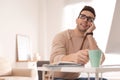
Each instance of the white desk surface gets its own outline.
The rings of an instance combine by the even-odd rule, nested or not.
[[[115,67],[113,66],[102,67],[98,68],[84,67],[72,67],[74,66],[70,67],[64,67],[60,66],[59,68],[59,66],[55,67],[46,67],[42,66],[44,67],[38,67],[38,71],[54,71],[67,72],[79,72],[92,73],[99,73],[112,72],[120,71],[120,66]]]
[[[71,66],[62,66],[64,67],[60,66],[49,66],[51,67],[47,66],[48,67],[44,66],[42,67],[38,67],[38,71],[44,71],[42,72],[46,71],[50,71],[53,72],[57,71],[62,72],[75,72],[88,73],[88,80],[90,78],[89,75],[89,73],[94,73],[95,75],[95,80],[99,80],[99,73],[101,73],[101,79],[102,77],[102,73],[109,72],[116,72],[120,71],[120,66],[106,66],[97,68],[85,67],[76,66],[75,68],[75,66],[69,67]],[[52,80],[53,80],[53,76],[52,75]],[[43,80],[44,78],[44,77],[43,75]],[[44,73],[42,74],[44,75]],[[49,80],[50,80],[50,79],[49,78]]]

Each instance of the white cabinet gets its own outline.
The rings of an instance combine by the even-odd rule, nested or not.
[[[37,67],[37,62],[16,62],[16,68],[25,68],[36,69]]]

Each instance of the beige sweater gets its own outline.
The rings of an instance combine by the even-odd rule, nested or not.
[[[52,46],[52,53],[50,57],[50,62],[52,63],[56,62],[61,61],[61,58],[65,55],[71,54],[76,52],[79,51],[84,37],[82,36],[76,36],[73,31],[74,30],[67,30],[65,31],[60,33],[56,35],[53,41]],[[78,77],[80,75],[77,73],[59,73],[61,72],[57,73],[59,72],[55,73],[55,77],[59,77],[68,79],[69,78],[70,79],[74,79]],[[89,49],[89,44],[87,39],[86,39],[83,46],[83,49]]]

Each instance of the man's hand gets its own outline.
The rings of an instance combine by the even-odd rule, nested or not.
[[[86,33],[90,33],[94,31],[95,29],[96,28],[94,23],[91,23],[91,25],[87,30],[84,35],[86,35]]]
[[[87,49],[85,50],[81,50],[76,53],[70,54],[66,56],[65,56],[61,59],[64,61],[68,61],[77,63],[81,64],[85,64],[89,61],[88,50]]]

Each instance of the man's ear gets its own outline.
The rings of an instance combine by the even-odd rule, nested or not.
[[[76,24],[78,24],[78,17],[76,20]]]

